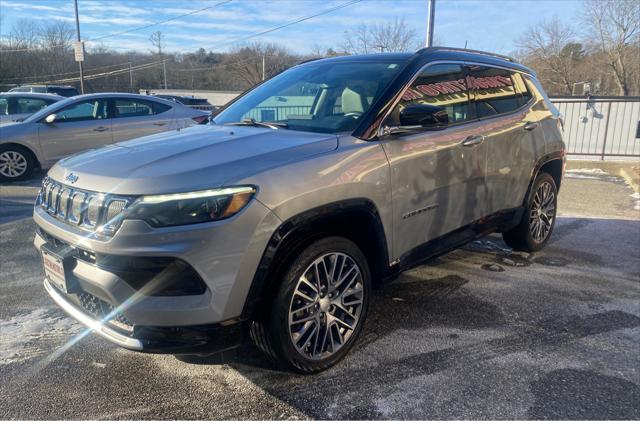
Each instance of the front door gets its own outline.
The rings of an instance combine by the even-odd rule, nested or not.
[[[389,136],[382,143],[390,163],[394,219],[394,240],[396,255],[400,256],[417,246],[468,224],[486,215],[485,167],[487,156],[486,144],[477,135],[478,124],[471,111],[468,93],[465,83],[465,68],[458,64],[435,64],[424,69],[403,95],[399,103],[385,121],[385,125],[399,125],[401,111],[412,104],[425,104],[439,110],[437,124],[432,127],[425,123],[418,132]]]
[[[107,110],[107,101],[103,99],[89,99],[71,104],[55,113],[55,121],[48,123],[43,120],[39,122],[38,134],[41,147],[47,159],[47,166],[51,165],[66,156],[85,150],[95,148],[112,143],[111,122]]]

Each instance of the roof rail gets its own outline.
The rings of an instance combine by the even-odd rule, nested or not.
[[[512,62],[516,62],[517,61],[513,58],[505,55],[477,50],[467,49],[463,48],[447,47],[443,47],[436,46],[432,47],[426,47],[421,49],[416,52],[416,54],[421,54],[429,52],[439,51],[443,51],[464,52],[484,55],[498,58]]]

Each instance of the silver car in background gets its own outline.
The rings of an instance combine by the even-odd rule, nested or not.
[[[134,94],[102,93],[77,96],[60,101],[36,113],[19,123],[0,126],[0,180],[15,181],[28,178],[35,168],[47,169],[63,157],[79,152],[143,136],[187,127],[193,125],[207,122],[209,113],[199,110],[195,110],[178,103],[153,97]]]
[[[22,121],[31,115],[54,103],[65,99],[65,97],[53,94],[38,93],[9,92],[0,94],[0,124]]]

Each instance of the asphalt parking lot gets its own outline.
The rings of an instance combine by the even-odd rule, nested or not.
[[[120,349],[93,335],[83,336],[81,327],[58,310],[43,291],[40,260],[32,244],[34,226],[30,217],[35,181],[0,189],[0,418],[487,418],[640,419],[640,199],[619,177],[593,170],[568,172],[560,193],[560,215],[550,245],[543,251],[533,255],[511,252],[498,236],[487,237],[405,274],[375,294],[366,328],[355,349],[336,368],[312,377],[275,371],[250,343],[225,360],[211,359],[188,364],[170,356],[138,354]]]

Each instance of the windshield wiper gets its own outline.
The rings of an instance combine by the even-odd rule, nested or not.
[[[226,125],[241,126],[246,126],[267,127],[276,130],[282,128],[287,128],[289,124],[278,122],[259,122],[252,118],[246,118],[239,122],[226,123]]]

